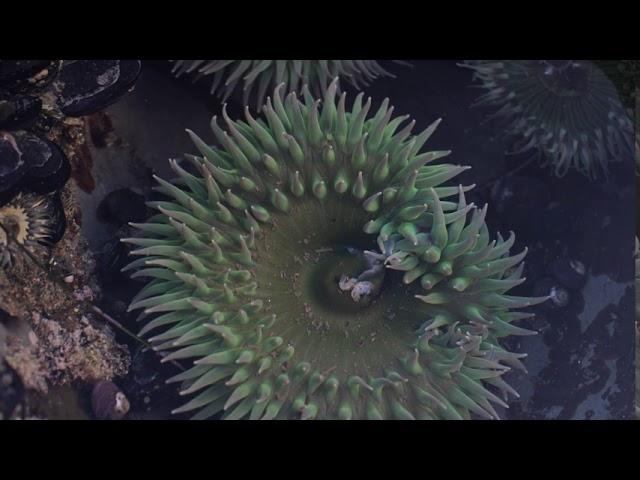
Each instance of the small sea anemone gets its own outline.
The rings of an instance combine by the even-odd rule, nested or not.
[[[239,83],[243,83],[243,104],[247,106],[254,86],[257,86],[256,105],[259,109],[263,104],[265,93],[277,85],[284,83],[286,92],[299,92],[303,85],[308,85],[311,93],[318,97],[324,95],[327,87],[335,77],[346,80],[358,89],[380,76],[394,76],[382,68],[376,60],[176,60],[172,71],[178,76],[187,73],[197,72],[196,81],[204,77],[213,76],[210,93],[220,96],[223,102],[229,97]]]
[[[20,246],[32,252],[44,245],[53,234],[52,223],[52,215],[50,202],[46,196],[37,196],[29,194],[18,194],[15,198],[0,208],[0,268],[10,267],[17,258],[22,258],[24,253]]]
[[[615,87],[606,75],[593,63],[586,61],[550,61],[543,60],[485,61],[468,61],[463,66],[470,67],[486,92],[474,105],[491,105],[500,108],[491,117],[503,120],[506,125],[506,134],[516,136],[518,144],[515,153],[538,151],[543,164],[550,164],[555,175],[562,176],[572,167],[592,179],[608,173],[609,162],[620,160],[632,161],[634,148],[632,120],[621,103]]]
[[[203,419],[222,414],[224,419],[435,419],[498,418],[494,404],[506,407],[507,394],[518,395],[501,377],[512,368],[524,368],[520,361],[525,355],[507,351],[499,345],[501,337],[536,333],[513,324],[534,314],[510,311],[548,299],[509,296],[504,293],[525,280],[521,276],[525,251],[509,256],[515,235],[491,241],[484,219],[487,211],[466,203],[465,194],[471,187],[443,185],[468,167],[432,163],[450,151],[421,151],[440,121],[412,136],[413,121],[401,129],[405,117],[394,117],[387,98],[371,117],[371,100],[359,95],[349,110],[343,93],[336,103],[337,79],[330,84],[322,102],[303,89],[304,103],[293,93],[283,97],[281,84],[263,109],[265,119],[254,119],[246,108],[246,121],[232,121],[223,109],[224,131],[215,116],[210,125],[222,148],[212,147],[188,130],[201,156],[187,156],[187,166],[170,161],[178,179],[171,182],[156,178],[165,200],[149,202],[159,212],[144,224],[134,224],[143,236],[122,240],[138,247],[131,254],[141,256],[124,270],[136,270],[133,276],[152,279],[131,302],[130,310],[142,309],[142,336],[154,332],[149,341],[170,360],[193,359],[193,366],[168,381],[181,383],[181,394],[194,396],[175,412],[197,411],[194,418]]]

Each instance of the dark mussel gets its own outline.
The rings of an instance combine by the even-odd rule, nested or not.
[[[29,168],[27,175],[23,181],[23,190],[41,194],[52,192],[61,189],[70,177],[71,169],[69,161],[60,147],[51,141],[29,132],[21,131],[14,134],[18,146]]]
[[[21,152],[18,146],[14,135],[8,132],[0,132],[0,206],[7,202],[16,193],[23,178],[30,168]]]
[[[9,93],[0,91],[0,129],[5,130],[9,130],[23,127],[34,121],[40,113],[42,106],[42,102],[40,98],[26,95]]]
[[[136,60],[77,60],[65,62],[62,66],[56,82],[60,91],[57,103],[63,113],[68,116],[77,117],[94,113],[117,101],[132,88],[141,72],[141,62]]]
[[[50,224],[50,234],[47,240],[48,245],[53,245],[60,241],[66,230],[67,225],[67,221],[60,193],[57,191],[49,194],[50,206],[50,215],[51,219]]]
[[[59,61],[53,60],[0,60],[0,89],[12,92],[31,92],[47,85],[53,80],[58,72]]]

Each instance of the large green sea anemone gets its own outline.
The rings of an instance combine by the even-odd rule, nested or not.
[[[157,179],[166,200],[150,203],[159,213],[138,227],[142,237],[123,240],[138,247],[132,253],[141,257],[126,268],[151,280],[134,299],[130,309],[142,309],[143,332],[167,360],[191,360],[193,366],[168,381],[181,383],[181,393],[191,398],[175,412],[196,411],[194,418],[203,419],[221,415],[227,419],[437,419],[498,418],[494,405],[506,406],[507,394],[518,395],[502,378],[512,368],[523,368],[520,355],[499,346],[503,336],[535,334],[514,324],[533,314],[511,311],[546,299],[508,296],[505,292],[525,281],[521,276],[526,251],[510,256],[514,236],[492,240],[484,220],[487,211],[466,203],[465,192],[472,188],[445,184],[468,167],[434,162],[450,152],[422,150],[440,121],[412,136],[413,122],[401,127],[407,116],[395,117],[387,99],[371,116],[371,100],[359,95],[349,109],[343,93],[336,102],[337,79],[328,87],[322,103],[304,89],[302,102],[294,92],[283,98],[281,85],[263,109],[264,119],[254,119],[247,108],[245,121],[232,121],[223,110],[224,130],[215,116],[210,125],[221,148],[210,146],[188,130],[201,156],[186,156],[189,166],[170,161],[177,178],[172,182]]]
[[[285,92],[299,92],[303,85],[308,85],[311,93],[318,97],[324,95],[328,86],[335,77],[339,77],[359,89],[380,76],[394,76],[388,72],[375,60],[177,60],[174,64],[173,73],[177,76],[192,73],[196,74],[196,81],[205,77],[212,78],[210,93],[218,95],[224,101],[242,84],[244,106],[248,105],[251,94],[255,94],[255,104],[258,108],[262,107],[266,93],[283,82]]]

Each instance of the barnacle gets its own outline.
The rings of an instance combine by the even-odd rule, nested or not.
[[[176,60],[172,71],[178,76],[187,73],[197,72],[196,80],[205,77],[212,76],[211,94],[217,94],[224,102],[239,84],[243,84],[243,104],[247,105],[253,90],[257,86],[256,107],[262,107],[265,93],[275,86],[284,83],[286,92],[298,92],[303,85],[308,85],[312,94],[319,96],[323,95],[327,87],[336,76],[347,81],[357,88],[367,85],[379,76],[394,76],[382,68],[376,60]]]
[[[512,368],[522,368],[523,354],[506,351],[500,344],[501,337],[536,333],[513,324],[533,314],[513,311],[547,299],[507,296],[506,291],[522,283],[524,252],[509,256],[515,235],[491,241],[484,219],[487,211],[466,203],[466,187],[445,184],[468,167],[434,162],[451,152],[421,150],[439,123],[439,119],[417,135],[412,135],[413,121],[401,128],[406,116],[394,117],[388,99],[370,116],[371,100],[359,95],[349,110],[343,93],[336,103],[337,79],[332,82],[321,103],[303,88],[303,102],[293,93],[283,97],[281,84],[263,108],[264,119],[256,119],[245,109],[246,121],[232,121],[223,109],[224,131],[215,116],[210,125],[221,147],[211,146],[188,130],[201,156],[186,155],[187,164],[170,161],[177,177],[172,183],[158,178],[158,189],[166,198],[149,204],[159,212],[143,224],[132,224],[143,233],[137,238],[122,239],[136,247],[131,254],[141,256],[124,269],[136,271],[132,276],[151,279],[132,301],[130,310],[141,310],[142,333],[169,360],[193,359],[192,367],[172,378],[191,399],[175,412],[196,411],[194,418],[259,419],[433,419],[498,418],[494,405],[506,406],[507,394],[518,395],[501,377]]]
[[[515,153],[531,151],[539,153],[542,165],[550,165],[555,176],[564,176],[572,167],[592,179],[608,173],[610,161],[632,161],[634,145],[632,121],[620,100],[616,88],[599,67],[589,61],[550,61],[523,60],[487,61],[467,61],[464,66],[471,68],[485,92],[474,105],[489,105],[499,108],[491,117],[504,122],[506,134],[514,137],[518,143]]]
[[[12,265],[23,253],[22,247],[32,251],[39,249],[52,236],[52,216],[48,199],[44,196],[36,196],[29,194],[18,194],[15,198],[0,208],[0,267],[6,268]]]

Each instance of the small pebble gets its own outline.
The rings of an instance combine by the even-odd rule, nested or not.
[[[69,284],[73,283],[74,279],[74,277],[73,275],[69,275],[65,277],[64,278],[65,283]]]
[[[124,394],[113,382],[107,381],[101,381],[95,385],[92,394],[92,405],[93,411],[96,417],[101,420],[120,420],[128,413],[130,406],[129,402]]]
[[[0,384],[4,387],[8,387],[12,384],[13,380],[11,373],[6,373],[4,374],[3,374],[0,380]]]

